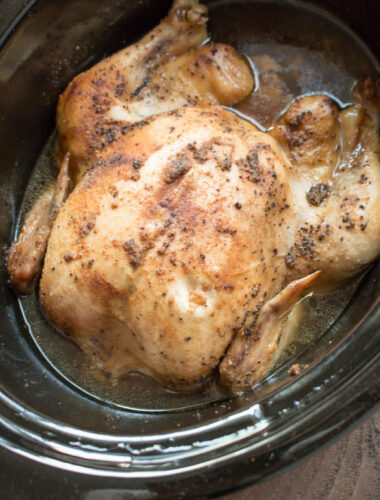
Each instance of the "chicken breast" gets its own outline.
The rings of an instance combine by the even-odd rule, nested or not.
[[[279,225],[289,210],[289,191],[284,157],[272,138],[254,130],[248,123],[219,108],[203,109],[189,107],[151,118],[127,134],[119,136],[103,156],[102,161],[84,176],[60,212],[50,238],[40,289],[42,304],[54,323],[77,340],[85,351],[91,351],[102,368],[114,375],[141,367],[168,385],[189,387],[200,382],[213,372],[231,341],[235,331],[251,320],[259,305],[283,286],[285,263],[283,257],[273,255],[280,244]]]

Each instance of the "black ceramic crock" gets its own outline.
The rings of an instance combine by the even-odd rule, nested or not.
[[[129,411],[87,396],[71,386],[55,372],[41,356],[32,339],[15,294],[9,286],[5,266],[5,251],[12,240],[24,191],[36,160],[53,128],[57,98],[72,77],[105,55],[134,40],[159,22],[169,7],[169,0],[108,0],[43,0],[37,1],[1,0],[0,5],[0,230],[2,250],[0,296],[0,497],[6,499],[95,499],[204,497],[248,485],[295,462],[330,441],[376,406],[379,400],[380,286],[380,264],[375,264],[368,271],[347,308],[317,344],[304,352],[298,361],[309,367],[295,380],[288,376],[289,364],[282,367],[258,389],[243,396],[183,411],[157,413]],[[380,57],[379,17],[380,5],[377,1],[323,0],[315,3],[346,23],[368,46],[375,56]],[[297,2],[275,1],[276,16],[290,16]],[[265,8],[265,2],[255,1],[255,8]],[[311,3],[304,3],[305,15]]]

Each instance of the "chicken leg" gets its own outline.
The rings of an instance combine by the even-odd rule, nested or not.
[[[207,38],[207,8],[196,0],[177,0],[161,23],[138,42],[109,57],[75,78],[60,98],[57,111],[57,120],[61,152],[70,151],[72,172],[76,180],[97,158],[107,144],[111,142],[116,128],[140,121],[155,114],[176,109],[187,103],[233,104],[248,95],[253,87],[253,78],[246,61],[230,47],[220,44],[210,44],[195,51]]]
[[[365,89],[356,89],[353,96],[355,103],[341,112],[328,96],[320,95],[301,97],[291,106],[271,133],[276,139],[291,160],[289,174],[296,219],[289,228],[286,258],[290,280],[320,269],[322,274],[318,282],[320,286],[335,286],[361,270],[376,258],[380,251],[380,182],[379,139],[376,114],[378,109],[375,93],[375,82],[367,82]],[[371,85],[373,98],[369,99]]]

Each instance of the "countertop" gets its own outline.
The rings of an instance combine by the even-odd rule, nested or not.
[[[219,500],[342,500],[374,500],[380,498],[380,410],[351,431],[326,448],[295,466],[269,479],[244,490],[222,496]]]

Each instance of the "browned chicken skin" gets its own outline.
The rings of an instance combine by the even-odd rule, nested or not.
[[[353,105],[342,111],[325,95],[304,96],[295,100],[270,133],[261,133],[250,123],[221,108],[219,104],[232,105],[251,93],[254,83],[246,62],[230,46],[210,44],[197,48],[206,38],[206,9],[193,0],[175,2],[167,18],[140,42],[114,55],[75,78],[60,98],[57,117],[61,154],[70,153],[70,172],[77,184],[57,216],[49,240],[40,287],[40,298],[45,311],[57,327],[73,337],[96,365],[114,377],[135,369],[152,375],[167,386],[189,390],[206,379],[219,367],[220,382],[234,393],[246,389],[266,375],[296,329],[298,300],[315,286],[332,286],[351,276],[376,258],[380,250],[380,172],[375,114],[377,110],[370,82],[356,91]]]
[[[66,177],[60,175],[56,190],[58,194],[62,189],[61,182],[66,179],[65,197],[68,190],[67,154],[70,155],[70,178],[76,184],[83,174],[96,160],[101,159],[104,148],[111,143],[120,131],[124,134],[137,122],[141,124],[144,118],[189,104],[198,105],[219,104],[232,105],[250,93],[253,87],[253,79],[246,61],[231,46],[210,43],[206,46],[198,48],[207,38],[207,8],[194,0],[177,0],[168,15],[160,24],[137,43],[105,59],[86,72],[79,75],[72,81],[60,98],[57,110],[57,125],[59,133],[59,158]],[[46,192],[34,208],[24,225],[18,241],[10,250],[8,260],[8,269],[13,286],[22,293],[29,291],[39,273],[53,221],[57,212],[53,198],[54,190]]]
[[[204,47],[198,48],[207,38],[207,8],[194,0],[180,0],[175,2],[168,15],[160,24],[137,43],[109,57],[75,78],[60,98],[57,111],[57,123],[60,134],[59,138],[62,152],[71,151],[70,166],[77,181],[85,169],[93,163],[108,143],[112,142],[114,129],[137,122],[158,113],[176,109],[187,104],[234,104],[250,93],[253,87],[253,79],[246,61],[230,46],[211,43]]]

